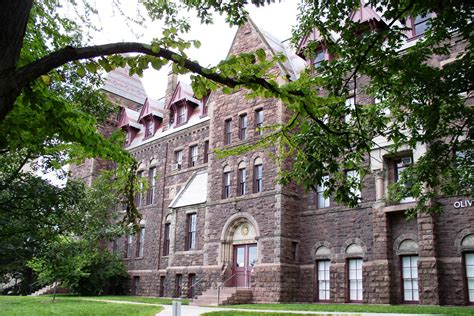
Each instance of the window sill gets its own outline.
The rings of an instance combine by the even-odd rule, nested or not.
[[[387,212],[385,213],[391,212],[404,211],[408,209],[413,208],[416,206],[416,202],[411,202],[409,203],[404,203],[386,206],[382,208],[383,212]]]
[[[144,259],[144,256],[140,256],[142,257],[135,257],[134,260],[140,260]]]

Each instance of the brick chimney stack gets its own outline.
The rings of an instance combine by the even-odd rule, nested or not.
[[[178,80],[178,75],[170,71],[168,75],[167,86],[165,94],[165,104],[163,123],[163,131],[167,130],[170,120],[170,110],[168,109],[167,108],[175,90],[177,86]]]

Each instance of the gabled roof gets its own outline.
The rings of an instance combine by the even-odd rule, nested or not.
[[[152,105],[149,99],[147,97],[139,115],[138,122],[142,122],[142,120],[146,117],[151,116],[155,116],[161,118],[163,118],[163,114],[160,109],[156,106]]]
[[[195,105],[199,105],[202,103],[194,97],[194,93],[191,86],[180,81],[177,85],[175,89],[168,105],[167,106],[168,109],[172,104],[182,100],[185,100],[197,104]]]
[[[286,58],[285,62],[279,62],[279,66],[285,74],[289,76],[291,80],[296,80],[299,74],[306,66],[306,62],[300,57],[293,52],[287,47],[278,39],[269,33],[261,29],[249,18],[249,22],[252,27],[256,31],[263,43],[273,55],[279,54],[283,54]]]
[[[382,20],[378,13],[377,13],[368,5],[363,2],[365,1],[361,1],[361,5],[358,10],[353,12],[350,17],[350,19],[354,22],[362,23],[367,22],[371,20],[381,21]]]
[[[143,104],[146,98],[146,93],[140,78],[136,74],[132,76],[129,75],[129,71],[130,67],[128,65],[123,68],[118,68],[108,73],[105,80],[104,85],[102,89],[138,103]]]
[[[122,108],[122,110],[118,124],[118,127],[123,128],[121,127],[129,126],[137,129],[140,130],[141,126],[141,125],[137,123],[139,113],[130,109],[126,108]]]
[[[175,208],[205,203],[207,199],[207,186],[208,174],[207,170],[203,171],[195,172],[171,202],[168,207],[171,208]]]

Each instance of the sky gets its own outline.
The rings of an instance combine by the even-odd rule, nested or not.
[[[225,22],[223,17],[217,16],[213,25],[201,25],[196,17],[191,20],[192,28],[186,39],[198,39],[202,44],[199,49],[192,48],[188,52],[188,56],[204,66],[214,65],[226,58],[228,52],[237,28],[230,28]],[[124,22],[123,16],[111,9],[111,0],[99,0],[97,4],[99,15],[98,23],[101,27],[100,32],[94,33],[93,44],[103,44],[112,42],[131,41],[138,41],[148,43],[154,38],[160,36],[162,26],[159,22],[151,23],[145,23],[141,28],[133,27],[133,31]],[[281,40],[288,39],[291,35],[291,26],[295,24],[297,11],[296,6],[297,0],[282,0],[273,4],[258,8],[254,6],[249,6],[248,10],[253,21],[261,28]],[[145,71],[142,82],[149,97],[156,99],[163,97],[166,87],[168,68],[157,71],[152,69]],[[135,12],[137,8],[135,0],[126,0],[122,4],[125,12]],[[185,81],[189,78],[179,78]]]

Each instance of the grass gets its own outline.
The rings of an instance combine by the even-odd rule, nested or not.
[[[421,314],[466,315],[474,315],[474,307],[458,307],[436,306],[424,306],[402,305],[367,305],[345,304],[247,304],[243,305],[224,306],[227,307],[243,309],[266,310],[275,310],[276,313],[270,313],[251,312],[247,314],[240,312],[236,313],[232,311],[219,313],[213,312],[204,315],[221,316],[245,315],[288,316],[295,314],[286,314],[283,312],[278,313],[276,311],[304,311],[329,312],[380,313]]]
[[[89,297],[69,295],[67,297],[72,298],[92,300],[105,300],[124,301],[135,302],[148,303],[166,305],[171,305],[173,300],[177,300],[181,301],[182,305],[188,305],[189,301],[187,300],[183,300],[167,298],[155,297],[133,296],[93,296]],[[60,296],[63,297],[67,296]]]
[[[39,296],[41,297],[0,296],[0,312],[2,316],[29,316],[33,315],[38,316],[54,315],[69,316],[88,316],[92,315],[103,316],[107,316],[111,315],[118,316],[126,316],[130,315],[137,316],[152,316],[164,309],[160,306],[135,305],[119,304],[81,300],[80,298],[70,297],[58,297],[53,302],[51,297]]]

